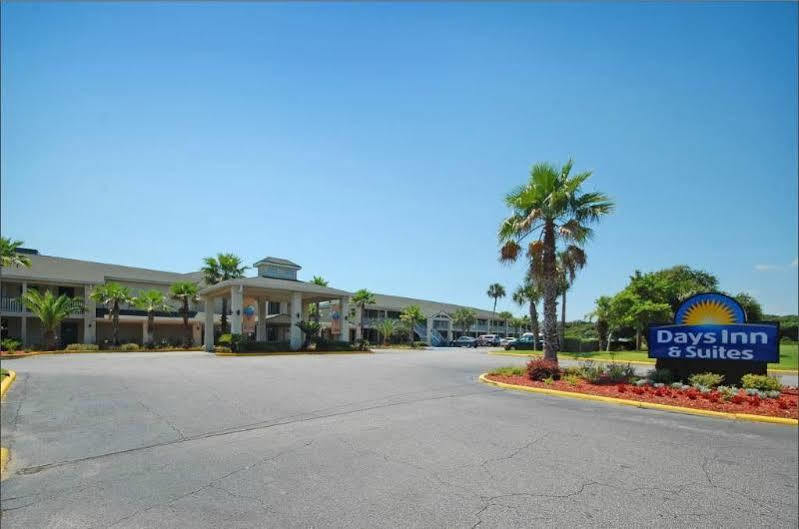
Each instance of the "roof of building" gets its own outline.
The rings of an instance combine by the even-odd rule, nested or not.
[[[311,301],[336,299],[346,297],[350,297],[353,293],[302,281],[264,277],[251,277],[227,280],[204,288],[198,294],[203,297],[208,295],[217,296],[222,295],[232,287],[237,286],[258,290],[268,293],[268,291],[293,292],[299,292],[303,294],[303,298]]]
[[[276,265],[289,267],[294,268],[298,270],[302,268],[299,265],[287,259],[279,258],[268,256],[256,262],[253,266],[258,266],[262,264],[272,264]]]
[[[478,318],[491,318],[492,312],[488,310],[481,309],[473,307],[413,298],[392,295],[380,294],[375,293],[376,303],[372,305],[366,305],[370,309],[386,309],[401,310],[410,305],[418,305],[425,315],[430,316],[443,312],[450,314],[461,308],[466,308],[476,311]]]

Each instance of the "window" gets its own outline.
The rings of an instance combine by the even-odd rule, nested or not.
[[[74,297],[74,293],[75,289],[72,287],[58,287],[58,296],[65,295],[70,298]]]
[[[267,311],[269,315],[276,314],[280,314],[280,302],[276,302],[270,301],[268,304],[268,309]]]
[[[391,319],[399,319],[400,317],[400,312],[396,311],[388,311],[387,313],[387,317]]]

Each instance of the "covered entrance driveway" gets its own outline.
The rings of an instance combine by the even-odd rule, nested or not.
[[[206,351],[212,351],[214,346],[213,325],[215,301],[225,297],[229,300],[231,332],[235,334],[242,334],[247,326],[255,326],[256,340],[267,341],[267,321],[274,318],[267,309],[269,303],[279,302],[281,307],[286,307],[289,326],[288,331],[291,350],[300,349],[302,342],[301,330],[296,325],[301,321],[308,321],[308,307],[316,302],[338,301],[339,311],[336,315],[340,323],[337,339],[349,342],[349,292],[295,280],[260,277],[228,280],[205,288],[199,293],[204,302],[205,333],[204,342]]]

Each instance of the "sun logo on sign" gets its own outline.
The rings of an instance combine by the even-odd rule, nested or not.
[[[726,296],[718,294],[702,294],[693,297],[682,304],[675,316],[675,323],[685,325],[727,325],[745,323],[746,319],[743,310],[735,300]]]

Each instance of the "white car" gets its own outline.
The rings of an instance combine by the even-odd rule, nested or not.
[[[509,343],[516,340],[516,338],[512,336],[508,336],[503,338],[500,340],[500,346],[503,347],[507,346]]]

